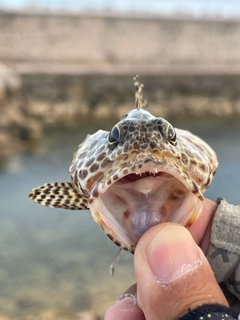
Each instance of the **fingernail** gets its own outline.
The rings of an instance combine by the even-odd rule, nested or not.
[[[174,226],[167,226],[156,235],[153,239],[149,246],[146,254],[148,263],[157,281],[162,284],[167,284],[175,281],[181,277],[194,270],[198,268],[202,263],[200,251],[189,232],[181,226],[172,225]]]
[[[133,294],[127,293],[123,293],[125,294],[122,294],[116,302],[119,302],[125,300],[123,301],[131,304],[136,304],[136,298]]]
[[[134,318],[135,319],[143,319],[143,317],[141,317],[142,313],[139,308],[136,304],[136,298],[133,294],[127,293],[123,293],[120,297],[112,307],[108,309],[105,315],[104,319],[107,320],[118,320]]]

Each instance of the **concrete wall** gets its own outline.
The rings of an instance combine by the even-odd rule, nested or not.
[[[7,62],[43,62],[88,64],[108,64],[137,66],[150,65],[169,65],[173,66],[183,65],[185,69],[201,65],[211,68],[226,65],[230,68],[234,65],[240,65],[240,21],[220,20],[203,20],[163,18],[157,18],[105,16],[87,16],[71,14],[24,13],[0,12],[0,61]]]

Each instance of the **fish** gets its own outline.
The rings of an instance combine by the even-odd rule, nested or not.
[[[203,194],[210,185],[218,166],[218,162],[216,154],[210,146],[200,138],[188,131],[176,128],[164,118],[155,116],[146,110],[142,93],[143,86],[135,76],[134,83],[136,89],[135,96],[135,107],[122,117],[109,131],[99,130],[95,133],[87,136],[74,153],[69,170],[71,182],[49,182],[33,189],[29,195],[30,198],[40,204],[54,208],[62,208],[72,210],[90,210],[95,221],[112,241],[123,250],[133,253],[140,238],[150,227],[163,222],[173,222],[178,223],[188,228],[198,218],[201,213],[204,202]]]

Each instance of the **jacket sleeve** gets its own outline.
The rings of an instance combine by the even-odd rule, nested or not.
[[[224,283],[227,290],[237,298],[240,307],[240,235],[240,206],[230,205],[223,199],[219,199],[218,203],[218,207],[213,220],[211,235],[211,243],[207,255],[208,260],[215,274],[218,283]]]

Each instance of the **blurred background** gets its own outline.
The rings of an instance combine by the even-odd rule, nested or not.
[[[134,280],[132,255],[126,252],[121,255],[114,278],[109,276],[109,268],[118,248],[105,236],[100,227],[95,224],[89,211],[55,210],[40,206],[27,198],[31,189],[46,182],[69,181],[68,168],[74,151],[87,134],[100,129],[110,130],[114,123],[125,113],[134,107],[134,95],[133,78],[137,73],[144,84],[144,95],[148,102],[148,110],[155,115],[164,117],[175,126],[192,131],[208,142],[216,152],[220,163],[218,172],[206,196],[214,200],[218,197],[223,197],[231,203],[239,204],[240,144],[240,1],[179,1],[175,0],[121,1],[103,1],[0,0],[0,289],[0,319],[23,319],[36,320],[69,319],[98,320],[103,319],[104,312]]]

